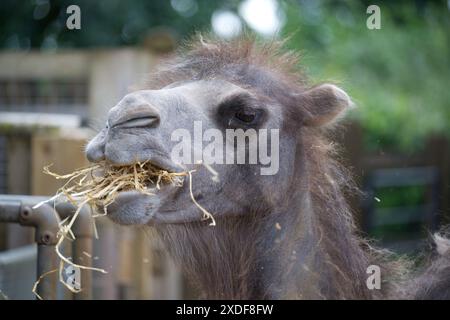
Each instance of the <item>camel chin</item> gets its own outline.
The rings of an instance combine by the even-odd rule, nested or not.
[[[116,223],[123,225],[143,225],[154,226],[162,224],[183,224],[202,220],[203,216],[199,210],[193,203],[190,197],[190,192],[186,182],[181,186],[177,186],[170,184],[162,184],[159,189],[153,187],[146,190],[146,193],[134,190],[120,192],[113,202],[107,208],[107,217]],[[103,210],[103,208],[98,209]]]
[[[142,193],[132,190],[134,191],[128,191],[120,192],[119,194],[112,204],[107,207],[107,215],[113,222],[124,225],[144,225],[150,223],[155,212],[158,209],[160,201],[159,197],[151,197]]]
[[[157,214],[162,205],[166,202],[170,196],[172,189],[177,187],[166,185],[162,186],[160,190],[148,189],[148,192],[155,193],[152,195],[133,190],[120,192],[114,202],[107,207],[107,216],[114,222],[124,225],[146,225],[156,223],[158,222]]]

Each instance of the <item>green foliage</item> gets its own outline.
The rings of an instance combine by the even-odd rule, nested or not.
[[[304,50],[305,54],[303,62],[313,79],[317,81],[332,79],[341,84],[352,96],[359,108],[351,115],[359,120],[366,132],[366,144],[369,149],[390,148],[411,151],[422,147],[426,136],[432,134],[445,134],[450,137],[450,12],[445,1],[435,2],[421,2],[422,6],[418,7],[412,2],[391,2],[379,4],[381,11],[381,30],[371,30],[366,27],[366,9],[368,4],[354,1],[350,2],[320,1],[295,3],[291,1],[284,3],[287,21],[283,33],[292,36],[288,44],[291,48]]]
[[[197,30],[209,27],[212,13],[215,9],[223,4],[225,0],[214,1],[202,0],[181,1],[186,7],[184,12],[177,12],[172,6],[172,2],[180,4],[180,0],[171,1],[135,0],[131,1],[121,0],[25,0],[21,1],[13,0],[1,0],[0,11],[0,47],[24,49],[34,48],[71,47],[106,47],[136,44],[151,28],[160,27],[167,27],[182,37],[190,34]],[[66,8],[73,4],[79,5],[81,13],[81,30],[67,30],[66,25],[66,20],[69,16],[66,12]]]

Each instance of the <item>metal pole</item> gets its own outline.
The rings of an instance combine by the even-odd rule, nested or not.
[[[44,205],[34,210],[31,208],[31,204],[38,203],[30,198],[16,196],[0,195],[0,222],[14,223],[18,223],[24,226],[30,226],[35,228],[35,241],[38,245],[37,274],[38,278],[47,272],[56,269],[56,257],[55,246],[57,241],[56,236],[59,226],[59,218],[55,211],[48,205]],[[56,299],[56,273],[52,273],[41,279],[36,292],[44,299]]]
[[[72,253],[73,263],[83,265],[88,267],[92,267],[93,239],[94,234],[91,210],[88,206],[84,206],[79,213],[79,214],[73,225],[72,230],[76,240],[73,242]],[[92,270],[82,270],[80,282],[82,291],[73,295],[76,300],[87,300],[92,299],[93,290],[92,287]],[[56,206],[56,209],[62,219],[73,215],[76,209],[73,205],[67,202],[68,203],[61,203]]]
[[[73,245],[73,259],[75,263],[89,267],[92,267],[92,257],[85,256],[83,260],[82,254],[87,253],[92,254],[92,238],[86,237],[78,238]],[[81,292],[74,294],[75,300],[91,300],[93,295],[92,280],[92,270],[81,270]]]
[[[45,204],[33,210],[29,205],[22,205],[19,220],[21,225],[27,226],[31,226],[35,228],[35,241],[38,245],[37,272],[38,279],[45,274],[47,275],[41,279],[36,291],[41,298],[47,300],[52,300],[56,299],[57,272],[47,273],[57,269],[57,259],[55,248],[57,241],[57,233],[59,229],[59,217],[52,207],[47,204]],[[29,204],[29,202],[25,201],[23,202]]]
[[[11,223],[19,223],[19,221],[22,203],[21,205],[21,201],[14,199],[4,199],[0,197],[0,222]]]
[[[0,195],[0,222],[20,223],[21,225],[34,227],[36,230],[35,240],[38,245],[37,277],[57,268],[57,263],[55,247],[57,242],[56,235],[59,229],[59,225],[60,217],[64,218],[72,216],[76,210],[75,206],[69,203],[61,203],[56,205],[56,210],[58,214],[53,209],[53,203],[45,204],[33,210],[32,206],[49,198],[38,196]],[[92,260],[88,258],[88,255],[93,253],[93,228],[92,217],[89,206],[85,206],[81,210],[78,217],[75,221],[72,230],[76,238],[73,244],[73,259],[74,263],[92,267]],[[36,292],[44,299],[56,299],[57,272],[45,276],[40,282]],[[88,270],[81,271],[81,281],[82,291],[75,295],[75,299],[92,299],[92,271]]]
[[[46,273],[57,269],[57,258],[54,245],[38,244],[37,267],[37,274],[38,278]],[[40,297],[45,300],[56,300],[57,279],[58,272],[52,272],[43,277],[40,282],[36,290]]]

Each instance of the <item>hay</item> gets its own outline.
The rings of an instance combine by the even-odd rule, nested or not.
[[[35,282],[32,289],[32,293],[36,295],[36,297],[40,300],[44,300],[37,292],[38,285],[39,285],[43,278],[44,278],[49,275],[58,271],[58,269],[54,269],[49,271],[48,271],[39,276],[39,277]]]
[[[59,179],[68,180],[59,190],[58,194],[64,196],[75,205],[80,202],[85,202],[97,208],[103,206],[105,215],[107,206],[111,204],[121,191],[135,190],[148,195],[155,195],[147,190],[152,186],[159,191],[161,183],[165,183],[182,186],[182,177],[187,175],[187,173],[172,173],[158,168],[146,162],[127,166],[112,166],[103,162],[98,164],[77,170],[70,174],[61,175],[51,172],[48,167],[43,168],[45,173]]]
[[[36,208],[47,202],[55,203],[61,199],[71,202],[77,209],[72,216],[60,222],[55,249],[60,260],[59,273],[59,279],[62,284],[71,291],[76,293],[82,290],[76,290],[64,281],[62,275],[65,263],[81,269],[96,271],[107,274],[106,270],[76,264],[62,254],[60,249],[65,239],[72,241],[76,239],[71,229],[81,210],[84,205],[89,205],[102,213],[93,214],[93,226],[96,239],[98,235],[94,219],[106,215],[108,206],[113,203],[120,192],[134,190],[149,196],[155,196],[162,184],[170,184],[181,188],[185,177],[189,177],[189,189],[191,198],[194,204],[199,208],[203,215],[201,220],[211,220],[209,225],[214,226],[216,225],[213,215],[200,205],[194,197],[192,188],[192,174],[195,170],[177,173],[167,171],[159,168],[148,162],[138,163],[127,166],[114,166],[103,162],[74,171],[70,174],[60,175],[50,171],[50,166],[44,167],[44,173],[50,175],[59,180],[67,180],[53,197],[34,206]],[[48,273],[40,276],[33,287],[33,293],[37,295],[36,290],[39,283]],[[217,172],[213,176],[213,181],[217,180]],[[205,167],[212,172],[210,167]]]

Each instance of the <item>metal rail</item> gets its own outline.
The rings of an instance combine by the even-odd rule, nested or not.
[[[89,206],[83,206],[79,214],[72,227],[72,231],[75,237],[75,240],[72,245],[72,258],[74,263],[90,267],[92,267],[92,259],[88,256],[93,254],[93,241],[94,233],[92,219],[92,215]],[[77,300],[85,300],[92,299],[92,271],[88,270],[84,270],[81,273],[81,281],[82,290],[78,293],[74,293],[74,298]],[[61,203],[56,205],[56,210],[62,219],[72,216],[75,212],[76,208],[69,202]]]
[[[35,228],[35,241],[38,245],[37,262],[37,277],[57,268],[57,257],[55,249],[60,220],[72,216],[77,208],[69,203],[60,203],[55,206],[56,212],[53,207],[53,203],[45,204],[35,209],[31,209],[36,204],[47,199],[46,197],[38,196],[6,195],[0,195],[0,222],[13,223],[17,223],[24,226],[30,226]],[[72,230],[76,239],[73,243],[72,252],[74,263],[91,266],[92,262],[91,259],[84,259],[87,255],[92,253],[93,228],[91,212],[89,208],[85,206],[81,210],[77,219],[76,219]],[[36,292],[44,299],[56,299],[56,295],[57,273],[52,273],[41,279]],[[89,270],[84,270],[81,274],[81,278],[82,292],[73,295],[75,299],[92,299],[92,272]]]

